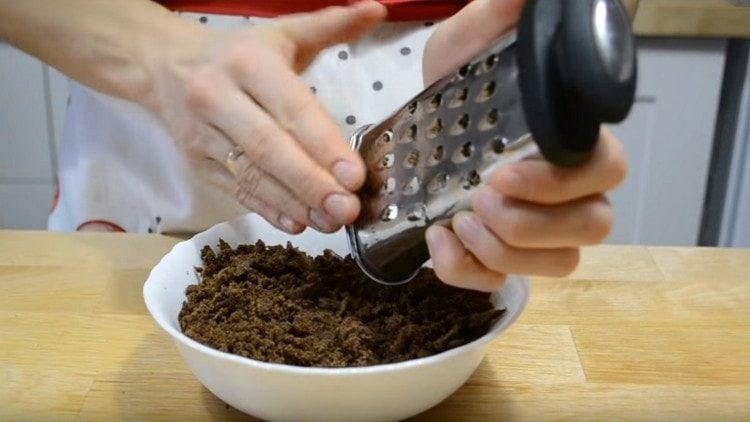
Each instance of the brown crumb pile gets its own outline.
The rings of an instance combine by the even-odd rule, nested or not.
[[[485,334],[503,311],[493,309],[488,294],[448,286],[439,281],[431,269],[423,269],[416,279],[405,285],[390,287],[368,280],[351,257],[341,258],[328,250],[322,256],[312,257],[291,246],[266,246],[260,240],[254,245],[241,245],[236,250],[220,240],[218,256],[207,246],[202,250],[203,268],[199,269],[201,282],[188,287],[179,320],[183,332],[192,339],[219,350],[263,361],[302,366],[333,367],[362,366],[396,362],[432,355],[468,343]]]

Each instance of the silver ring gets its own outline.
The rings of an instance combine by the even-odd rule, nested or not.
[[[235,165],[237,161],[245,152],[237,148],[235,148],[227,153],[225,160],[226,166],[232,173],[236,173],[236,169]]]

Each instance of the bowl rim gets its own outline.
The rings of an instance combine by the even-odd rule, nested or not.
[[[530,296],[530,283],[527,277],[515,277],[509,275],[510,280],[505,281],[521,283],[522,299],[518,311],[508,316],[507,310],[494,324],[486,334],[464,345],[429,356],[392,363],[353,367],[308,367],[277,363],[267,362],[218,350],[194,340],[175,328],[156,311],[153,297],[149,293],[150,286],[153,282],[152,276],[156,268],[162,266],[175,249],[191,242],[192,238],[177,243],[160,260],[150,271],[142,289],[143,298],[150,315],[160,328],[169,334],[173,340],[198,352],[220,360],[231,362],[251,367],[262,371],[275,372],[288,372],[297,375],[332,376],[354,376],[377,373],[387,373],[435,364],[441,361],[457,356],[488,343],[512,325],[519,317],[527,306]],[[497,295],[505,285],[492,293]]]

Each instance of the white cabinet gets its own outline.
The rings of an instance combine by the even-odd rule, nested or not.
[[[48,117],[49,93],[45,66],[31,57],[0,42],[0,228],[28,228],[43,229],[46,225],[46,216],[49,211],[54,188],[54,149],[53,131]]]
[[[730,48],[733,53],[731,81],[726,84],[725,91],[729,90],[737,95],[736,110],[737,121],[735,126],[722,135],[727,136],[726,153],[731,155],[728,159],[722,160],[722,164],[726,166],[727,174],[727,184],[723,200],[717,242],[719,246],[728,247],[739,247],[750,248],[750,62],[750,40],[745,40],[740,44],[736,40]],[[732,113],[728,114],[730,121],[733,117]]]
[[[625,183],[610,196],[614,208],[615,224],[608,243],[623,243],[675,245],[695,245],[698,238],[724,67],[725,40],[683,40],[649,39],[639,41],[639,77],[636,102],[630,116],[621,124],[612,129],[622,141],[628,158],[629,172]]]

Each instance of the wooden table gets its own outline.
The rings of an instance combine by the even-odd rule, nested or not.
[[[712,37],[728,38],[735,37],[744,38],[750,36],[750,2],[745,1],[743,6],[739,0],[623,0],[624,4],[632,11],[637,2],[638,6],[633,25],[636,33],[643,36]]]
[[[445,402],[423,415],[423,420],[488,419],[626,418],[667,420],[750,419],[750,250],[600,246],[584,250],[582,265],[570,279],[534,278],[531,302],[518,323],[492,345],[491,351],[469,382]],[[167,236],[119,234],[61,234],[0,231],[0,420],[27,419],[241,419],[245,417],[222,403],[193,379],[168,337],[155,326],[142,303],[141,288],[150,268],[178,240]]]

